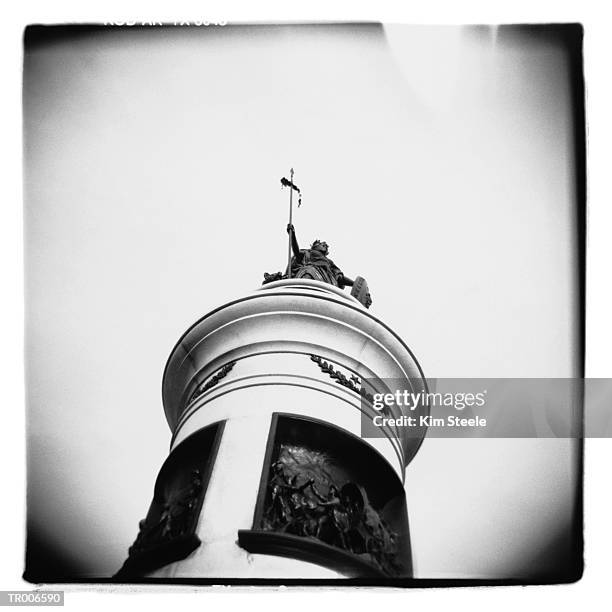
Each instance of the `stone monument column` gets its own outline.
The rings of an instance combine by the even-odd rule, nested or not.
[[[361,438],[362,421],[376,414],[368,391],[389,391],[389,381],[416,392],[427,389],[419,364],[402,339],[354,298],[336,286],[305,278],[290,278],[269,283],[250,294],[216,308],[190,327],[172,350],[163,377],[163,403],[172,438],[170,453],[159,474],[150,508],[118,578],[196,579],[200,578],[285,579],[368,577],[411,578],[412,568],[404,471],[420,446],[425,430],[409,435],[386,427],[377,438]]]

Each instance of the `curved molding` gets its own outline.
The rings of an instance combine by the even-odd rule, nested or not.
[[[239,361],[260,354],[286,353],[318,356],[341,365],[362,378],[399,380],[405,388],[427,391],[427,385],[420,365],[408,347],[397,334],[363,307],[357,300],[337,287],[308,279],[286,279],[265,285],[254,293],[220,306],[203,317],[188,329],[172,350],[164,371],[162,390],[164,408],[170,428],[174,431],[183,419],[191,391],[228,361]],[[404,466],[414,456],[423,439],[400,437]]]
[[[355,298],[341,288],[319,281],[313,279],[295,278],[290,278],[272,282],[261,286],[257,291],[274,291],[280,289],[286,290],[290,289],[314,291],[318,291],[329,294],[333,294],[338,297],[354,305],[356,305],[365,312],[368,310]]]
[[[289,375],[262,374],[236,378],[232,381],[221,384],[193,402],[177,424],[171,440],[171,449],[185,426],[195,414],[220,397],[230,393],[257,387],[293,387],[320,393],[330,396],[340,401],[345,405],[368,416],[373,416],[376,412],[372,409],[364,410],[363,406],[354,393],[339,385],[304,376]],[[406,451],[400,442],[398,435],[387,426],[380,429],[392,447],[402,472],[408,463]],[[311,419],[310,413],[298,409],[286,413]],[[410,458],[417,450],[411,448]],[[418,439],[418,444],[422,443]]]
[[[238,545],[252,554],[274,555],[303,561],[331,569],[348,578],[389,578],[372,563],[361,559],[352,553],[334,547],[313,538],[305,538],[289,534],[283,533],[241,529],[238,533]]]
[[[307,346],[300,350],[274,351],[274,343],[261,343],[248,346],[248,354],[243,346],[223,354],[211,362],[203,366],[199,371],[194,374],[194,378],[187,388],[180,403],[184,407],[181,411],[179,421],[183,418],[185,413],[189,408],[193,400],[189,400],[197,386],[209,380],[218,371],[231,363],[235,364],[249,358],[270,355],[296,355],[310,357],[317,347]],[[368,379],[376,379],[379,386],[386,391],[388,389],[381,380],[376,378],[376,374],[361,364],[359,373],[350,359],[348,363],[344,362],[347,356],[339,353],[335,354],[327,360],[345,369],[355,376]]]

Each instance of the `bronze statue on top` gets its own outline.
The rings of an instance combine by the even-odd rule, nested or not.
[[[264,273],[264,284],[288,278],[299,278],[310,279],[328,283],[342,289],[347,286],[352,287],[351,295],[367,308],[373,303],[369,292],[367,283],[363,277],[357,277],[353,280],[346,276],[341,271],[328,256],[329,248],[326,242],[319,240],[315,240],[309,249],[300,249],[297,240],[294,227],[292,223],[293,199],[293,190],[299,194],[298,208],[301,203],[301,191],[293,181],[294,172],[293,167],[290,171],[290,179],[283,177],[281,181],[281,186],[289,188],[290,195],[289,200],[289,222],[287,226],[287,231],[289,235],[288,264],[284,275],[280,272],[272,274]]]
[[[295,227],[289,223],[286,230],[289,234],[292,253],[290,263],[284,276],[280,271],[274,274],[264,273],[264,284],[288,278],[302,278],[316,280],[330,284],[342,289],[347,286],[352,287],[351,295],[368,309],[372,302],[366,280],[359,276],[354,280],[346,276],[340,269],[328,256],[329,248],[327,243],[318,239],[314,241],[309,249],[300,249],[295,232]]]
[[[291,278],[308,278],[328,283],[341,288],[354,285],[354,281],[343,274],[343,273],[328,256],[329,248],[327,243],[318,239],[314,241],[309,249],[300,249],[298,243],[293,224],[288,224],[287,228],[291,241],[293,256],[291,260]]]

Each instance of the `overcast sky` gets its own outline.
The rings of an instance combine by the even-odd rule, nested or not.
[[[111,30],[27,48],[24,79],[28,417],[30,520],[89,575],[110,575],[122,564],[150,502],[155,479],[171,440],[161,404],[161,377],[168,354],[183,330],[210,309],[259,286],[264,273],[285,269],[287,198],[278,181],[293,165],[304,199],[293,220],[302,246],[319,237],[330,244],[330,255],[348,276],[366,276],[374,300],[371,312],[391,326],[409,345],[429,377],[559,377],[576,375],[576,304],[573,148],[567,57],[563,47],[548,37],[502,33],[493,28],[381,26],[372,25],[133,29]],[[568,520],[567,500],[573,485],[573,454],[564,440],[476,441],[427,440],[407,472],[408,502],[417,576],[497,575],[525,556],[556,515]]]

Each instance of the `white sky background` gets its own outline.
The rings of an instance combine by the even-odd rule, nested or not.
[[[367,277],[374,301],[372,311],[404,337],[429,377],[569,376],[576,373],[573,213],[573,162],[567,68],[562,50],[546,42],[497,40],[493,30],[396,26],[383,28],[287,27],[182,29],[110,32],[34,51],[26,59],[24,95],[25,125],[29,481],[31,518],[81,562],[85,574],[108,575],[120,567],[150,502],[154,480],[167,452],[170,436],[161,405],[161,376],[169,352],[183,330],[210,309],[259,285],[263,275],[286,266],[287,195],[278,182],[292,164],[305,197],[293,220],[302,246],[317,238],[328,240],[333,260],[349,275]],[[470,441],[427,440],[408,471],[408,499],[417,573],[424,576],[494,574],[507,567],[509,538],[519,556],[554,515],[564,511],[571,486],[571,459],[562,440]]]

